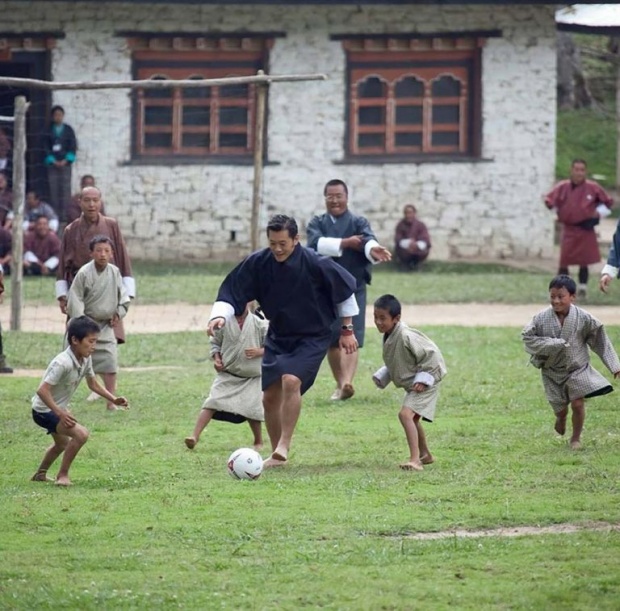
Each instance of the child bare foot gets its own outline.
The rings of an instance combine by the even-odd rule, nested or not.
[[[63,476],[58,475],[55,481],[55,485],[60,486],[71,486],[72,484],[68,476],[65,475]]]
[[[33,475],[30,481],[45,482],[51,482],[55,481],[53,479],[48,477],[46,471],[39,471]]]
[[[557,416],[555,422],[554,428],[557,433],[562,436],[565,434],[566,426],[566,417]]]
[[[571,440],[570,445],[570,449],[573,450],[581,450],[583,447],[580,441],[578,440]]]
[[[421,462],[416,462],[411,460],[406,462],[399,465],[402,470],[413,471],[423,471],[423,466]]]
[[[184,442],[187,448],[191,450],[196,446],[197,442],[197,441],[194,437],[190,436],[185,438]]]
[[[420,461],[423,465],[432,464],[434,461],[434,457],[429,453],[420,457]]]

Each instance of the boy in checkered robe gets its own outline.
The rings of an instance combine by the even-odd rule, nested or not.
[[[564,436],[569,402],[572,410],[572,434],[570,445],[572,449],[581,449],[580,439],[585,417],[585,399],[610,393],[614,390],[610,383],[590,365],[589,348],[597,354],[615,378],[620,377],[620,360],[601,322],[574,304],[577,289],[575,281],[567,275],[558,275],[550,282],[549,287],[551,306],[536,315],[521,333],[526,352],[531,355],[530,362],[541,371],[545,394],[556,416],[555,431]]]

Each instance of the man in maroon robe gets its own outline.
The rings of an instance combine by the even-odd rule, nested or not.
[[[588,265],[600,262],[601,258],[595,227],[602,217],[607,216],[613,204],[612,198],[594,181],[587,179],[587,163],[581,159],[576,159],[571,163],[570,179],[559,182],[545,198],[546,207],[556,210],[558,221],[562,224],[560,258],[558,274],[568,274],[570,265],[579,265],[579,274],[578,297],[585,297],[589,274]]]
[[[104,235],[111,239],[114,247],[113,262],[120,270],[124,285],[130,297],[135,297],[135,281],[132,274],[131,263],[121,231],[116,220],[101,214],[101,191],[96,187],[87,187],[82,190],[80,203],[82,212],[81,216],[66,227],[62,237],[59,265],[57,271],[56,296],[62,312],[66,313],[67,296],[69,287],[79,269],[91,260],[89,245],[90,240],[97,235]],[[119,343],[125,343],[124,330],[121,321],[114,329]]]
[[[24,275],[46,276],[55,272],[59,264],[60,244],[60,240],[56,234],[50,229],[49,219],[44,215],[39,215],[34,222],[34,229],[28,232],[24,239],[24,250],[23,263]]]
[[[403,214],[403,218],[397,225],[395,229],[395,249],[396,255],[404,270],[413,271],[428,257],[431,246],[431,239],[427,228],[425,224],[417,218],[417,209],[413,204],[409,204],[404,207]]]

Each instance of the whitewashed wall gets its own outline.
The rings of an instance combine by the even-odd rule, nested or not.
[[[270,60],[272,74],[321,72],[329,75],[329,81],[273,85],[269,100],[269,161],[278,163],[265,168],[263,220],[275,211],[294,214],[302,226],[323,207],[322,186],[329,179],[339,177],[350,185],[352,210],[368,217],[380,240],[391,246],[394,227],[405,203],[413,202],[429,226],[434,243],[433,258],[483,257],[510,258],[552,255],[552,220],[540,199],[553,183],[555,151],[555,30],[553,6],[418,6],[344,7],[230,6],[93,3],[34,2],[27,3],[0,2],[1,31],[64,31],[66,36],[52,53],[52,75],[56,81],[131,79],[131,60],[124,39],[113,36],[116,30],[161,31],[284,31],[288,36],[276,40]],[[483,160],[476,163],[356,165],[338,165],[344,154],[345,110],[345,57],[340,43],[328,40],[333,33],[439,32],[501,29],[503,37],[489,40],[483,52]],[[74,176],[93,172],[103,190],[108,212],[120,221],[133,258],[173,259],[235,258],[249,249],[249,223],[253,168],[234,166],[147,166],[130,164],[130,99],[127,91],[110,90],[94,92],[56,92],[53,101],[66,107],[66,119],[77,131],[80,148]],[[230,230],[236,231],[236,243],[229,242]]]

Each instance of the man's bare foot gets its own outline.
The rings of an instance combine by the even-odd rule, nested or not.
[[[354,388],[352,384],[345,384],[342,389],[341,394],[341,400],[345,400],[349,399],[354,396],[355,392]]]
[[[62,486],[71,486],[72,484],[68,476],[57,476],[56,480],[55,481],[55,485]]]
[[[420,462],[424,465],[428,464],[432,464],[434,461],[434,457],[429,453],[420,457]]]
[[[253,444],[252,448],[258,452],[260,452],[263,448],[263,444],[261,441],[260,443],[257,443]]]
[[[197,440],[192,436],[185,438],[184,442],[187,448],[191,450],[196,446],[197,442]]]
[[[118,411],[119,408],[116,405],[112,404],[107,404],[107,410],[110,411]]]
[[[103,398],[98,394],[94,392],[91,392],[88,396],[86,400],[88,402],[93,402]]]
[[[342,390],[339,388],[337,388],[333,393],[330,398],[331,401],[337,401],[341,400],[342,396]]]
[[[282,460],[276,459],[272,456],[271,456],[263,462],[263,467],[264,469],[280,467],[284,466],[288,463],[286,460]]]
[[[555,430],[558,434],[563,436],[565,434],[566,426],[566,417],[563,417],[557,416],[555,422],[554,428]]]
[[[39,471],[33,475],[30,481],[45,482],[51,482],[55,481],[53,479],[48,477],[46,471]]]
[[[272,452],[270,459],[271,458],[272,458],[279,461],[286,462],[288,458],[288,450],[279,446]]]
[[[423,471],[423,466],[420,462],[408,461],[399,465],[402,470],[413,471]]]
[[[570,443],[570,449],[573,450],[579,450],[583,449],[583,447],[580,441],[581,440],[571,440]]]

